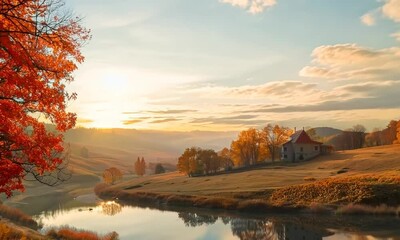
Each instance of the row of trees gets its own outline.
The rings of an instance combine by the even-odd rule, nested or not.
[[[230,149],[226,148],[223,149],[218,153],[210,149],[203,149],[196,147],[187,148],[179,158],[177,167],[179,171],[187,174],[190,176],[202,174],[208,174],[217,172],[221,168],[228,169],[234,166],[249,166],[270,159],[273,161],[280,158],[280,152],[281,145],[287,141],[292,133],[293,133],[291,129],[277,125],[274,126],[269,124],[261,130],[253,128],[240,132],[237,139],[232,142]]]
[[[122,179],[123,175],[121,171],[118,169],[114,167],[113,167],[106,169],[103,173],[103,179],[105,183],[110,184],[114,184],[118,181]]]
[[[280,149],[283,143],[287,142],[290,136],[293,132],[291,129],[277,125],[274,126],[269,124],[261,130],[253,128],[240,132],[237,139],[231,143],[231,148],[230,153],[235,166],[246,166],[253,165],[259,162],[262,162],[268,159],[271,159],[273,163],[276,159],[280,159],[280,155],[281,153]]]
[[[391,120],[385,129],[381,130],[377,128],[372,131],[372,132],[367,134],[365,138],[365,145],[368,146],[372,146],[389,145],[394,143],[396,144],[400,143],[400,119],[399,121],[393,120]]]
[[[220,160],[217,154],[214,150],[208,149],[203,149],[195,147],[191,147],[186,149],[183,154],[179,157],[177,167],[179,171],[187,174],[190,176],[206,173],[207,174],[215,172],[219,169],[220,165]]]
[[[139,176],[143,176],[145,174],[146,164],[146,163],[143,157],[141,159],[138,157],[134,165],[134,169],[136,174]]]

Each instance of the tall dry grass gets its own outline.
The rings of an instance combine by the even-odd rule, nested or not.
[[[3,205],[0,204],[0,216],[4,218],[8,219],[16,223],[33,229],[37,229],[39,226],[37,222],[30,216],[18,209]]]
[[[59,228],[54,228],[48,231],[46,235],[52,239],[74,240],[83,240],[81,239],[88,240],[117,240],[119,239],[118,234],[114,232],[104,235],[103,236],[91,231],[82,230],[67,226],[63,226]]]
[[[387,215],[400,216],[400,207],[394,207],[388,206],[384,204],[377,206],[372,206],[356,204],[347,204],[349,205],[342,206],[337,209],[336,213],[341,214],[358,215]]]
[[[47,239],[47,238],[32,230],[28,231],[21,229],[21,227],[17,227],[11,224],[4,222],[0,222],[0,240],[12,240],[16,239],[23,240],[42,240]]]
[[[312,203],[327,204],[336,204],[341,205],[353,203],[354,204],[360,204],[376,206],[378,205],[385,204],[392,206],[396,206],[400,204],[400,175],[396,174],[363,174],[354,176],[330,178],[309,183],[303,184],[280,188],[273,192],[270,199],[272,204],[277,205],[283,205],[287,204],[294,205],[301,205],[308,206]]]

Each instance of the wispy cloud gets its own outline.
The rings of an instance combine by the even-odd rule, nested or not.
[[[239,8],[246,9],[249,13],[253,14],[257,14],[262,12],[266,9],[276,5],[276,0],[219,0],[223,3],[227,3]]]
[[[391,34],[391,36],[395,38],[396,40],[400,42],[400,32],[395,33]]]
[[[178,109],[173,109],[169,110],[165,110],[151,111],[147,111],[147,113],[154,114],[168,115],[169,114],[176,114],[189,113],[198,111],[196,110],[192,110],[182,109],[184,110]]]
[[[83,118],[78,118],[77,121],[78,124],[83,124],[92,123],[95,121],[93,119]]]
[[[142,119],[129,119],[131,120],[126,120],[122,121],[123,125],[131,125],[139,123],[143,121]]]
[[[269,82],[262,85],[246,86],[242,86],[234,88],[228,89],[228,94],[239,95],[243,95],[250,96],[248,95],[259,96],[271,96],[286,97],[290,97],[297,93],[307,93],[315,91],[316,84],[312,83],[306,83],[299,81],[277,81],[275,82]]]
[[[174,118],[168,118],[164,119],[156,120],[149,122],[155,124],[164,123],[178,121],[182,119]]]

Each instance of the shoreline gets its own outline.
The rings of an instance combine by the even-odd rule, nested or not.
[[[266,191],[240,192],[236,192],[236,196],[225,193],[211,195],[203,193],[195,194],[183,194],[179,192],[167,191],[160,192],[127,187],[122,188],[117,185],[110,186],[106,184],[98,184],[94,189],[95,194],[102,199],[107,200],[119,200],[127,203],[151,205],[158,208],[162,208],[166,206],[173,207],[190,207],[254,213],[298,213],[305,212],[327,214],[343,214],[386,215],[400,216],[400,177],[398,173],[389,174],[389,172],[377,174],[363,174],[359,175],[325,179],[312,182],[284,187]]]

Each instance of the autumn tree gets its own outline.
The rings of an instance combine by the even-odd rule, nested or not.
[[[186,148],[183,154],[179,157],[177,167],[179,172],[187,174],[189,176],[208,174],[217,172],[221,165],[220,158],[214,150],[210,149],[203,149],[196,147]]]
[[[359,124],[357,124],[352,127],[351,131],[354,132],[353,137],[353,144],[354,148],[360,148],[364,147],[365,141],[365,135],[366,129],[363,125]]]
[[[65,11],[63,0],[2,0],[0,4],[0,173],[0,192],[10,196],[14,190],[24,190],[22,180],[30,178],[52,186],[57,184],[64,179],[60,167],[64,159],[63,154],[63,133],[74,126],[76,121],[76,115],[66,110],[68,100],[76,99],[76,94],[67,92],[66,85],[73,81],[72,73],[84,59],[80,51],[85,42],[90,38],[89,32],[80,25],[80,19]],[[44,120],[56,125],[56,132],[46,131]],[[54,174],[48,173],[60,169]]]
[[[256,164],[258,162],[265,160],[268,152],[263,144],[263,139],[260,131],[251,127],[250,129],[246,130],[240,132],[237,139],[231,143],[231,155],[235,165],[238,166],[247,166]]]
[[[209,149],[200,149],[199,153],[198,151],[197,159],[196,159],[203,167],[204,172],[205,174],[216,173],[220,166],[220,160],[217,153],[213,150]]]
[[[156,164],[155,169],[155,174],[159,174],[167,172],[165,170],[165,169],[161,163],[157,163],[159,164]]]
[[[229,149],[225,147],[225,148],[218,152],[218,155],[220,159],[220,163],[221,167],[222,167],[226,170],[228,170],[232,168],[234,164],[233,163],[231,156],[230,150]]]
[[[114,167],[113,167],[106,169],[103,173],[103,179],[105,183],[109,184],[113,184],[118,181],[122,179],[123,175],[121,171],[118,169]]]
[[[274,126],[270,124],[268,124],[263,130],[261,134],[265,145],[267,146],[272,162],[274,162],[276,158],[280,159],[281,147],[284,143],[288,141],[293,132],[290,128],[284,127],[277,125]]]
[[[144,159],[144,157],[142,157],[140,162],[141,176],[143,176],[145,174],[146,170],[146,163]]]
[[[136,174],[140,176],[143,176],[145,173],[146,164],[145,161],[143,157],[140,160],[140,157],[138,157],[137,160],[134,165],[134,169]]]
[[[178,158],[178,162],[177,167],[178,171],[182,173],[186,173],[188,176],[192,176],[194,174],[198,174],[202,172],[203,170],[202,166],[203,167],[199,161],[197,161],[198,155],[198,151],[199,153],[200,149],[195,147],[193,147],[185,149],[184,153]]]
[[[374,128],[371,133],[366,134],[365,139],[365,144],[367,147],[378,146],[382,145],[382,131],[378,128]]]
[[[400,120],[398,121],[396,127],[397,125],[397,129],[396,140],[394,142],[394,144],[400,144]]]

